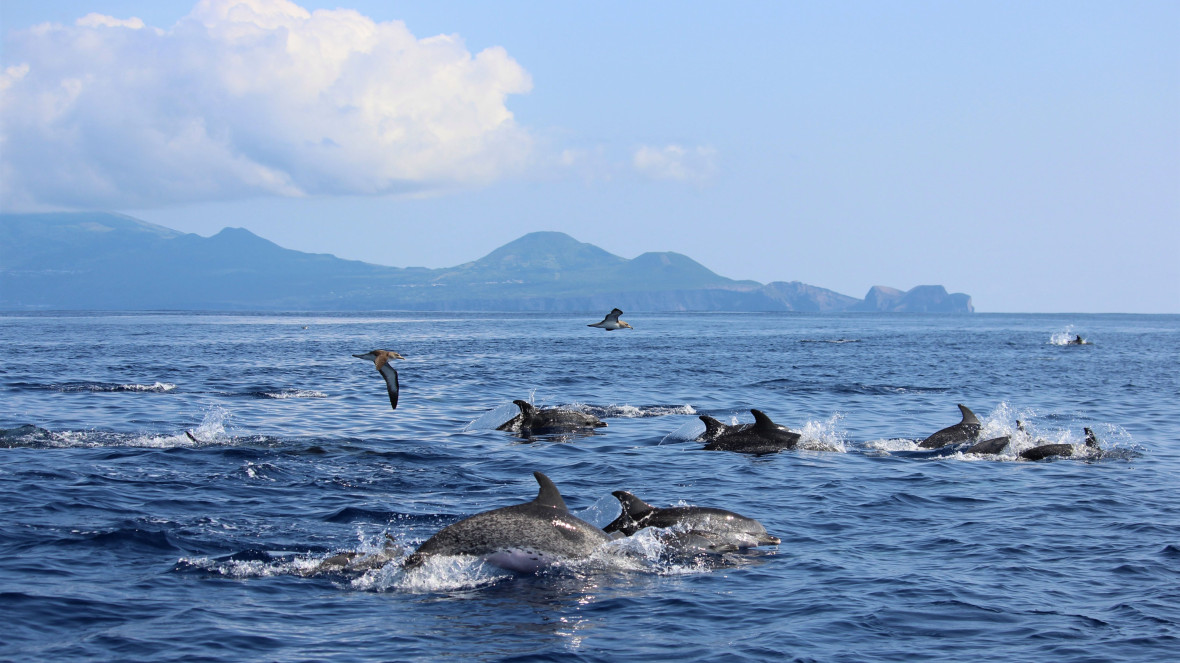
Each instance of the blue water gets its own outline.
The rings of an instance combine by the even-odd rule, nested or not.
[[[654,660],[985,661],[1160,661],[1180,653],[1180,316],[978,315],[628,314],[635,331],[604,332],[584,326],[602,316],[587,315],[407,314],[370,315],[6,314],[0,320],[0,539],[0,658],[14,660],[297,661],[301,660],[648,661]],[[536,496],[535,469],[554,479],[574,513],[601,526],[618,514],[612,490],[626,489],[657,506],[693,504],[726,508],[760,520],[783,543],[738,554],[684,559],[633,540],[626,563],[575,564],[534,576],[514,575],[465,559],[423,574],[401,572],[397,559],[364,571],[317,572],[317,564],[340,551],[378,558],[387,534],[410,549],[450,522],[489,509],[527,501]],[[1103,440],[1101,454],[1048,461],[922,453],[913,442],[959,420],[956,402],[977,412],[988,436],[1012,433],[1015,448],[1035,444],[1014,429],[1019,418],[1034,438],[1080,445],[1087,425]],[[698,414],[749,422],[752,407],[804,434],[804,449],[762,456],[700,451]],[[494,428],[514,414],[517,398],[592,411],[610,424],[591,435],[521,439]],[[375,348],[400,351],[401,401],[393,412],[374,366],[349,356]],[[1092,341],[1083,347],[1059,344],[1075,333]]]

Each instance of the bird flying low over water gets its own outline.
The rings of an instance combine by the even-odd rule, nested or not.
[[[398,403],[399,389],[398,373],[389,362],[393,359],[405,359],[402,355],[393,351],[379,349],[370,351],[364,354],[356,354],[352,356],[365,360],[373,361],[377,370],[385,380],[392,409],[396,409]]]
[[[597,327],[602,328],[608,331],[624,328],[634,329],[631,325],[626,322],[618,319],[623,313],[619,308],[614,308],[601,322],[587,325],[590,327]]]

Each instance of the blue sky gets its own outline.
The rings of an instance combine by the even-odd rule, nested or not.
[[[0,207],[5,211],[109,209],[207,236],[226,226],[245,227],[284,246],[388,265],[442,267],[473,260],[530,231],[559,230],[629,259],[647,251],[680,251],[726,277],[764,282],[797,280],[860,297],[874,284],[905,288],[932,283],[972,295],[978,311],[1180,313],[1180,2],[607,2],[597,3],[218,0],[167,2],[0,0]]]

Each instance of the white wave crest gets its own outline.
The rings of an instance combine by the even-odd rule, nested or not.
[[[291,389],[289,390],[283,390],[272,392],[262,392],[262,396],[273,399],[277,399],[306,398],[310,399],[321,398],[326,398],[327,394],[317,390]]]

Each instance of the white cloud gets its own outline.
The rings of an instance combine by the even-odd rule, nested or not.
[[[134,17],[128,19],[122,20],[96,13],[91,13],[77,20],[75,24],[80,27],[121,27],[133,29],[141,29],[145,27],[144,23],[141,19]]]
[[[713,177],[717,173],[716,152],[712,147],[699,146],[691,149],[673,143],[663,147],[641,146],[634,152],[632,163],[635,169],[641,173],[654,179],[702,182]]]
[[[472,55],[456,34],[417,39],[400,21],[378,23],[352,10],[306,10],[286,0],[204,0],[171,29],[145,29],[143,21],[89,14],[71,26],[42,25],[6,39],[0,101],[0,197],[6,207],[48,205],[119,208],[264,195],[371,194],[416,191],[489,182],[522,166],[532,150],[532,137],[517,125],[505,104],[507,96],[531,90],[530,75],[499,46]]]

